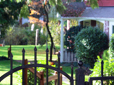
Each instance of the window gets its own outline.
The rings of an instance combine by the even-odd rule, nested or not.
[[[82,2],[82,0],[76,0],[76,2]]]
[[[114,24],[112,27],[112,35],[114,32]]]

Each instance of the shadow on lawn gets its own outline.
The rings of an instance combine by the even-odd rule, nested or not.
[[[11,60],[9,59],[8,58],[4,56],[0,56],[0,61],[5,60]]]

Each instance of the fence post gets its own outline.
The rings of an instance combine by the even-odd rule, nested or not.
[[[103,65],[104,63],[102,59],[101,66],[101,77],[103,77]],[[101,80],[101,85],[103,85],[103,80]]]
[[[25,77],[24,76],[25,84],[26,85],[27,85],[27,68],[25,68],[24,71],[24,75]],[[28,60],[26,60],[28,59],[24,60],[24,65],[27,65],[28,64]]]
[[[78,66],[79,64],[79,68],[75,70],[75,75],[76,81],[76,85],[84,85],[85,77],[84,72],[85,74],[85,70],[82,68],[83,62],[81,61],[79,61]]]
[[[40,83],[40,85],[44,85],[44,72],[42,72],[44,71],[40,72],[41,76]]]
[[[12,72],[13,66],[13,56],[11,52],[10,55],[10,63],[11,67],[10,65],[10,69]],[[13,74],[11,72],[10,78],[10,85],[13,85]]]
[[[54,85],[57,85],[57,80],[56,78],[55,83]],[[56,70],[54,74],[55,74],[56,76],[57,72]]]
[[[10,47],[8,49],[8,59],[10,59],[11,49],[11,44]]]

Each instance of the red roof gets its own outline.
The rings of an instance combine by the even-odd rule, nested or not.
[[[114,0],[98,0],[99,6],[114,6]]]

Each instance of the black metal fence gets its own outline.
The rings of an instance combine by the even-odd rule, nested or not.
[[[114,76],[107,77],[109,76],[105,77],[103,75],[103,68],[104,62],[102,60],[101,65],[101,77],[90,77],[89,81],[89,85],[92,85],[92,81],[95,80],[101,80],[101,85],[103,85],[103,80],[114,80]]]
[[[34,71],[35,71],[34,76],[35,76],[34,81],[34,85],[36,85],[36,80],[37,82],[36,78],[37,80],[36,76],[37,78],[36,73],[37,70],[35,69],[38,67],[42,67],[46,68],[46,85],[48,85],[48,69],[50,69],[54,70],[58,72],[58,85],[60,85],[60,73],[65,76],[70,80],[70,85],[74,85],[73,78],[73,65],[71,68],[71,76],[70,76],[66,73],[64,71],[60,70],[60,52],[58,55],[58,68],[53,67],[48,64],[48,52],[49,52],[47,47],[46,52],[46,65],[42,64],[37,64],[37,49],[35,46],[34,51],[34,64],[24,65],[25,55],[25,51],[23,48],[22,53],[22,59],[23,57],[22,62],[22,66],[17,67],[13,69],[13,56],[11,52],[10,56],[11,66],[10,67],[10,71],[4,74],[0,77],[0,82],[5,78],[10,75],[10,85],[13,85],[12,81],[13,83],[13,78],[12,74],[17,71],[21,69],[22,69],[22,85],[25,85],[25,81],[24,78],[25,80],[24,76],[25,78],[24,70],[25,68],[29,68],[34,67],[35,68]]]
[[[71,67],[71,76],[70,76],[66,73],[64,71],[60,70],[60,52],[58,55],[58,66],[57,68],[53,67],[48,64],[48,53],[49,51],[47,47],[46,52],[46,65],[42,64],[37,64],[37,49],[35,46],[34,51],[34,64],[25,65],[24,62],[25,64],[25,51],[23,48],[22,53],[22,59],[23,57],[22,62],[22,66],[17,67],[13,69],[13,56],[11,52],[10,55],[10,60],[11,62],[10,67],[10,71],[4,74],[0,77],[0,82],[5,78],[10,75],[10,85],[13,85],[13,78],[12,74],[17,71],[21,69],[22,69],[22,85],[25,85],[25,77],[24,79],[25,75],[24,72],[25,68],[29,68],[34,67],[34,77],[35,75],[34,80],[34,85],[36,85],[37,78],[36,78],[37,76],[36,75],[37,69],[36,71],[37,67],[42,67],[46,68],[46,85],[48,85],[48,76],[49,78],[48,73],[48,69],[50,69],[54,70],[58,72],[58,85],[60,85],[60,73],[65,76],[70,80],[70,85],[74,85],[73,74],[73,64]],[[103,85],[103,80],[114,80],[114,76],[108,77],[104,77],[103,74],[103,64],[104,64],[102,60],[101,65],[101,77],[90,77],[88,82],[85,82],[85,71],[82,67],[83,63],[81,62],[77,63],[79,64],[79,68],[75,70],[76,74],[76,85],[92,85],[92,81],[95,80],[101,80],[101,85]]]

